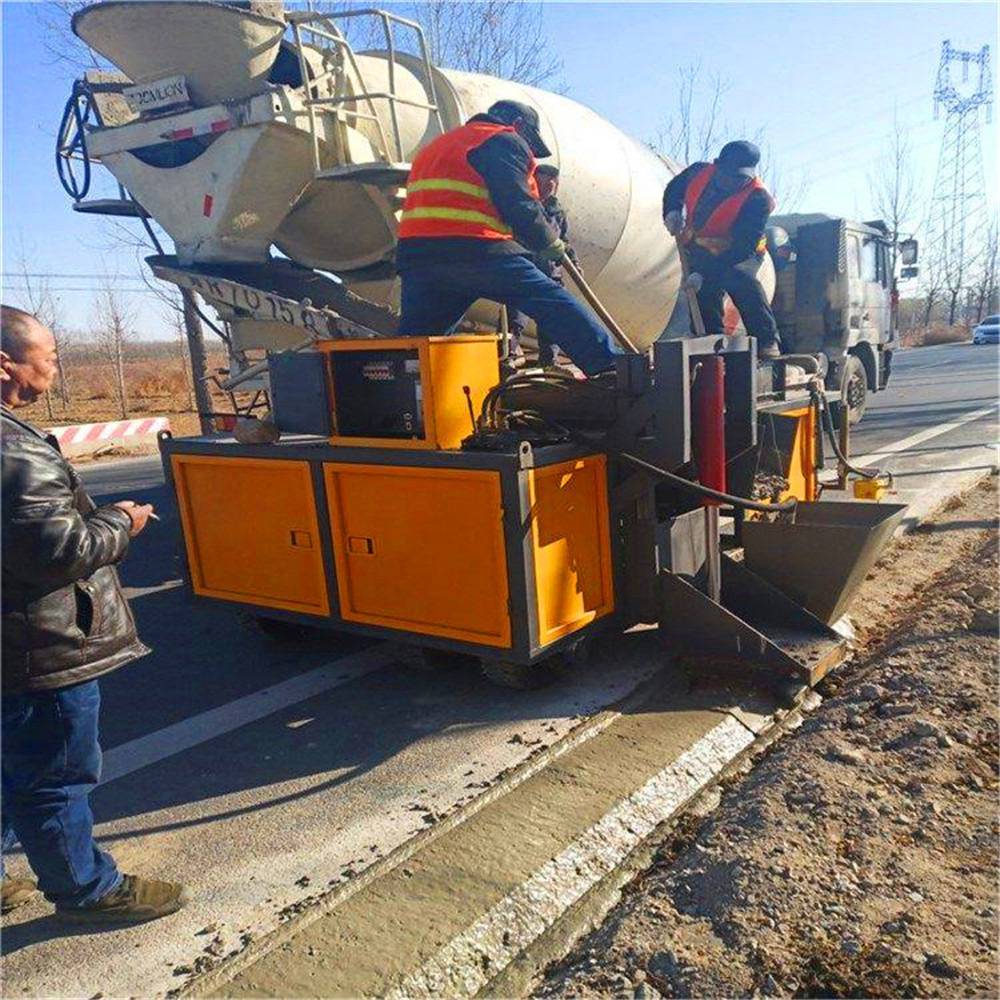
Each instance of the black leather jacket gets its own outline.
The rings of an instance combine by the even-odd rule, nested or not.
[[[114,669],[148,652],[137,636],[135,623],[114,567],[128,550],[130,522],[129,514],[112,506],[97,507],[83,488],[78,476],[52,439],[4,409],[2,419],[2,683],[4,693],[50,690],[77,684]]]

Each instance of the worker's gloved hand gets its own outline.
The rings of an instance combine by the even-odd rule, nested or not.
[[[674,210],[667,213],[664,218],[664,223],[668,232],[675,237],[681,232],[682,226],[682,220],[681,211]]]
[[[703,283],[703,279],[702,275],[696,272],[692,272],[687,277],[685,287],[692,290],[697,293],[702,287]]]
[[[562,239],[557,239],[543,250],[539,252],[538,256],[543,260],[556,262],[560,261],[565,257],[567,248],[566,244]]]

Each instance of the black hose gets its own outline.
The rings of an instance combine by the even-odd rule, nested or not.
[[[667,471],[628,453],[622,452],[618,455],[623,459],[658,476],[679,487],[706,497],[717,500],[741,509],[770,513],[789,512],[795,510],[798,501],[794,497],[782,502],[767,503],[737,496],[713,489]]]
[[[812,400],[820,411],[822,425],[832,449],[839,462],[849,471],[865,479],[872,480],[885,476],[891,483],[892,479],[891,474],[879,469],[863,469],[853,465],[843,453],[840,447],[838,436],[834,427],[829,407],[819,393],[813,391]],[[844,412],[842,419],[849,419],[848,413]]]

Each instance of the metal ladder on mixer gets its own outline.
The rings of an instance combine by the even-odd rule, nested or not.
[[[360,9],[325,14],[313,10],[286,12],[286,19],[291,28],[298,56],[313,149],[315,179],[336,182],[348,181],[375,186],[390,191],[404,185],[410,169],[403,150],[397,105],[408,105],[429,111],[436,119],[439,131],[444,132],[424,31],[417,22],[378,9]],[[353,49],[335,20],[372,16],[380,23],[387,55],[388,91],[373,91],[367,86]],[[396,94],[397,50],[393,29],[394,24],[415,31],[424,74],[430,94],[430,102],[410,100]],[[350,162],[350,154],[343,141],[342,127],[348,114],[353,118],[373,122],[378,140],[377,154],[382,158],[367,162]],[[335,119],[334,142],[339,165],[324,169],[321,158],[318,110],[332,113]],[[317,75],[306,60],[304,39],[320,48],[332,48],[337,56],[332,67]],[[390,121],[389,133],[376,109],[376,100],[387,101]],[[347,93],[345,65],[349,67],[359,88],[357,92]],[[333,92],[333,96],[322,96],[324,84]],[[343,106],[350,103],[358,106],[348,113]]]

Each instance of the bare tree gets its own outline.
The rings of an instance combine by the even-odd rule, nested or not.
[[[69,404],[69,390],[64,365],[64,348],[68,338],[68,332],[64,329],[59,299],[52,291],[47,278],[37,276],[30,270],[22,238],[18,266],[23,284],[24,301],[26,309],[40,320],[52,333],[56,347],[56,359],[59,378],[57,389],[64,412]],[[54,419],[52,400],[52,393],[46,393],[45,397],[47,413],[50,420]]]
[[[781,169],[763,128],[752,129],[743,122],[734,122],[726,116],[725,99],[731,88],[731,82],[719,73],[704,71],[701,61],[678,68],[675,107],[662,121],[648,144],[655,150],[685,166],[696,161],[712,161],[725,141],[745,135],[761,149],[760,175],[769,191],[784,211],[791,211],[804,196],[808,188],[808,180],[804,171],[787,173]]]
[[[909,135],[894,115],[893,126],[886,139],[884,149],[868,179],[874,211],[888,226],[892,240],[890,251],[890,274],[895,275],[898,252],[898,243],[903,234],[908,232],[908,226],[916,204],[919,184],[914,164],[915,160]]]
[[[994,215],[989,224],[986,233],[980,273],[972,291],[972,303],[975,313],[975,322],[980,322],[985,315],[994,311],[998,301],[998,268],[1000,268],[1000,217]]]
[[[164,310],[164,318],[174,332],[178,359],[186,391],[188,409],[194,411],[196,407],[190,368],[187,335],[182,303],[175,307]]]
[[[213,431],[212,420],[209,415],[212,409],[211,393],[205,378],[208,372],[207,355],[200,310],[195,292],[190,289],[182,288],[183,316],[191,362],[193,388],[198,412],[201,432],[206,435]]]
[[[116,393],[121,417],[126,419],[128,412],[128,401],[124,369],[124,362],[126,345],[131,336],[131,325],[134,318],[109,280],[100,291],[97,298],[95,338],[102,353],[112,365]]]
[[[724,129],[722,114],[723,98],[730,88],[731,83],[717,72],[705,73],[699,61],[679,68],[677,73],[676,104],[674,110],[664,118],[650,144],[655,149],[685,166],[698,160],[706,160],[713,156]]]

